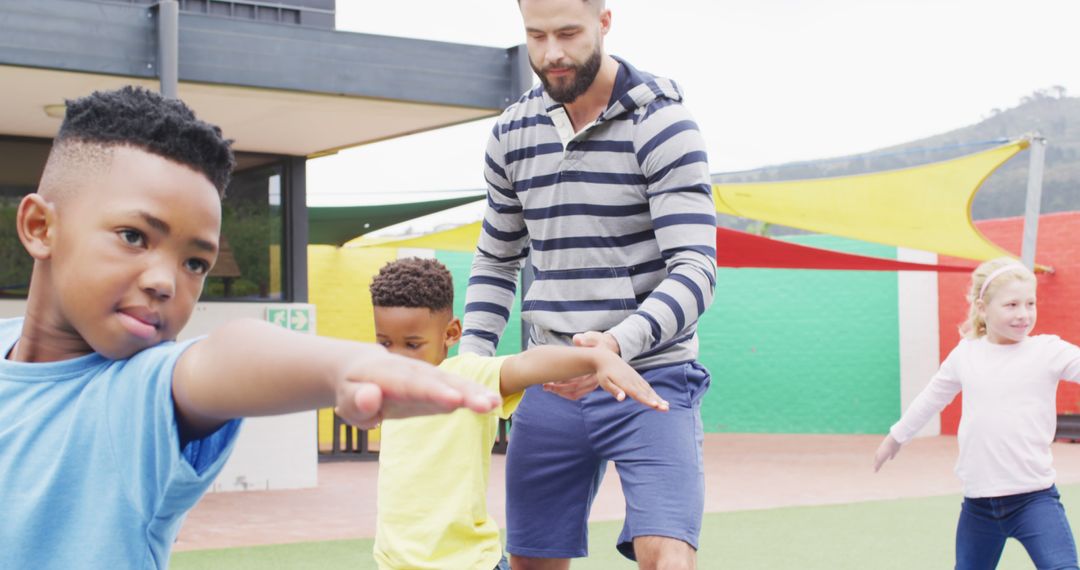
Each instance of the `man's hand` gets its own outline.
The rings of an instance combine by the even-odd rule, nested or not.
[[[609,333],[594,331],[590,331],[574,335],[573,342],[575,346],[586,347],[600,347],[608,349],[618,355],[621,354],[619,345],[617,339]]]
[[[595,374],[589,374],[558,382],[550,382],[543,384],[543,389],[564,398],[571,400],[577,400],[594,391],[599,385],[599,381]]]
[[[365,429],[375,426],[385,418],[401,418],[450,412],[463,407],[478,413],[487,413],[501,405],[501,398],[496,394],[474,383],[446,373],[422,361],[383,352],[374,354],[368,353],[357,359],[344,373],[337,383],[335,412],[349,423]]]
[[[894,458],[901,448],[901,444],[894,439],[890,433],[880,444],[876,451],[874,461],[874,469],[875,473],[879,471],[882,466],[886,461]]]

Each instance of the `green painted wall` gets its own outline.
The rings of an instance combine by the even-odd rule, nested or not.
[[[885,433],[899,408],[899,351],[896,272],[731,269],[719,269],[716,300],[699,325],[701,360],[713,374],[712,385],[703,404],[702,416],[706,432],[821,433]],[[824,236],[799,236],[791,241],[817,247],[894,259],[895,248]],[[439,252],[436,257],[453,272],[455,285],[455,314],[461,317],[472,254]],[[516,304],[497,353],[514,354],[520,345],[520,312]]]
[[[454,313],[458,318],[462,318],[464,314],[466,289],[471,268],[473,254],[453,252],[437,251],[436,258],[450,270],[453,276],[454,284]],[[515,303],[510,315],[510,320],[502,336],[498,347],[497,354],[502,355],[520,353],[521,343],[520,303]],[[455,346],[449,354],[454,355],[458,354],[458,347]]]
[[[712,384],[703,404],[702,415],[706,432],[831,433],[884,433],[894,419],[899,405],[899,349],[897,281],[896,272],[739,269],[719,269],[716,300],[699,324],[701,359],[713,374]],[[824,236],[800,236],[790,241],[818,247],[886,258],[895,258],[895,248]]]

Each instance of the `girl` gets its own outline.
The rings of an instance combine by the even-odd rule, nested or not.
[[[894,426],[875,453],[875,472],[901,449],[933,415],[939,413],[959,392],[963,393],[962,417],[958,432],[959,454],[956,471],[964,486],[964,498],[956,534],[956,566],[957,570],[995,569],[1007,538],[1014,537],[1022,543],[1039,569],[1077,569],[1077,554],[1072,532],[1055,486],[1050,447],[1056,428],[1056,386],[1060,378],[1080,382],[1080,348],[1053,335],[1028,336],[1036,321],[1036,281],[1034,273],[1010,258],[987,261],[974,270],[969,296],[969,318],[961,329],[965,337],[944,361],[936,375]]]

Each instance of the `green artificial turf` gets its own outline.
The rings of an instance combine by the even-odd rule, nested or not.
[[[720,569],[745,570],[770,569],[829,570],[928,570],[952,568],[955,525],[961,499],[959,495],[812,507],[792,507],[764,510],[709,514],[704,518],[698,567],[703,570]],[[174,570],[299,570],[337,568],[372,570],[376,568],[371,555],[372,540],[334,541],[175,553],[170,567]],[[590,558],[573,561],[574,570],[607,570],[637,567],[614,551],[614,543],[622,526],[618,521],[590,525]],[[998,570],[1028,570],[1034,568],[1022,547],[1010,539]],[[1063,501],[1075,530],[1080,520],[1080,485],[1061,486]]]

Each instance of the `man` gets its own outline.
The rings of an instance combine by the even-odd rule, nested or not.
[[[605,398],[588,376],[573,385],[531,387],[515,415],[508,461],[508,547],[515,570],[569,568],[569,558],[587,556],[587,514],[607,461],[615,461],[627,500],[626,522],[617,547],[644,568],[694,568],[703,504],[702,430],[699,407],[710,378],[697,361],[696,321],[711,302],[715,283],[715,215],[703,138],[682,104],[682,94],[673,82],[644,73],[604,52],[603,40],[612,20],[602,0],[520,0],[530,62],[542,82],[504,112],[490,136],[485,159],[489,202],[467,292],[462,351],[492,355],[514,300],[518,273],[530,250],[533,281],[522,307],[533,344],[572,344],[607,347],[632,364],[672,406],[668,414],[650,414]],[[588,393],[577,403],[566,398]]]

